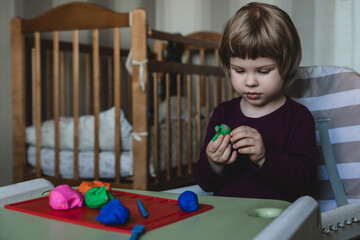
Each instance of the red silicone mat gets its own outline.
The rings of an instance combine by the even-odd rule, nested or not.
[[[4,208],[44,217],[97,228],[131,234],[131,231],[134,225],[145,225],[145,231],[148,231],[201,213],[209,210],[213,208],[211,205],[199,204],[199,209],[196,211],[188,213],[181,210],[178,205],[178,201],[174,200],[149,196],[117,191],[111,191],[114,198],[119,199],[125,207],[129,208],[130,212],[129,220],[123,225],[106,225],[96,220],[94,216],[99,216],[100,209],[92,209],[85,206],[81,208],[76,208],[64,211],[54,210],[50,207],[48,197],[44,197],[16,203],[5,205]],[[149,215],[148,217],[144,218],[138,208],[137,199],[141,201]]]

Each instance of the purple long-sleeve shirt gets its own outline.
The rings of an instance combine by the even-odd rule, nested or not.
[[[289,201],[295,201],[298,197],[311,194],[316,181],[316,170],[317,158],[315,128],[314,118],[308,109],[304,106],[287,97],[285,104],[270,114],[257,118],[248,118],[241,112],[240,103],[241,98],[236,98],[221,104],[215,108],[209,123],[200,156],[195,168],[195,179],[199,186],[205,191],[212,192],[218,196],[228,196],[235,197],[256,198],[277,199]],[[258,130],[263,139],[265,147],[265,162],[261,168],[250,161],[248,155],[238,154],[236,161],[232,164],[226,166],[222,174],[218,174],[213,171],[207,158],[206,152],[206,148],[209,142],[215,134],[215,126],[225,123],[232,129],[234,129],[242,125],[246,125]]]

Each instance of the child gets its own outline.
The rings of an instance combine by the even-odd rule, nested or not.
[[[204,142],[195,170],[195,178],[200,187],[205,191],[213,191],[214,195],[223,196],[276,199],[294,201],[301,196],[310,194],[316,181],[316,144],[314,119],[307,108],[284,95],[283,90],[287,83],[294,78],[301,59],[301,45],[297,31],[289,16],[283,11],[275,6],[262,3],[249,3],[238,11],[228,22],[224,30],[219,47],[219,54],[225,71],[229,74],[233,88],[239,96],[216,107],[209,122]],[[215,127],[222,124],[227,124],[232,130],[227,136],[220,135],[216,140],[211,141],[215,134]]]

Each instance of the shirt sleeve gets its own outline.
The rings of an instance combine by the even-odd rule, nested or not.
[[[206,154],[206,149],[209,142],[211,141],[215,134],[215,126],[223,123],[222,115],[223,117],[222,110],[223,112],[221,105],[215,108],[213,113],[209,121],[203,145],[200,152],[199,158],[195,166],[194,176],[196,182],[204,191],[209,192],[216,191],[217,187],[221,185],[223,181],[227,174],[226,165],[225,170],[222,174],[218,174],[214,171],[210,165],[209,161]]]

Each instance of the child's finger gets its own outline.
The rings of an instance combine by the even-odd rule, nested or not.
[[[222,135],[221,135],[214,141],[210,141],[208,145],[209,150],[212,152],[216,152],[219,148],[221,144],[223,141],[224,136]]]
[[[222,154],[228,146],[228,145],[230,141],[230,135],[227,134],[227,135],[223,137],[223,141],[222,141],[220,146],[219,147],[217,151],[221,152]]]
[[[220,160],[222,163],[226,163],[229,159],[231,154],[231,146],[229,143],[221,156],[220,159]]]
[[[231,154],[231,156],[229,160],[229,161],[226,162],[226,164],[232,164],[234,161],[235,163],[235,161],[237,157],[237,152],[235,151],[234,150]]]
[[[241,154],[249,154],[249,155],[254,153],[254,147],[250,146],[248,147],[243,147],[238,149],[238,152]]]
[[[235,142],[233,143],[242,142],[241,145],[251,145],[256,144],[256,141],[261,138],[261,136],[257,131],[249,130],[251,131],[239,132],[231,137],[230,141]],[[240,146],[240,145],[236,147],[235,148],[241,147]]]
[[[241,126],[237,128],[230,132],[231,137],[240,137],[238,138],[248,137],[253,135],[257,133],[257,130],[253,128],[246,126]]]
[[[247,138],[243,138],[237,141],[236,142],[233,146],[234,149],[242,148],[255,145],[256,144],[254,139],[250,137],[245,137]]]
[[[250,131],[252,128],[248,126],[240,126],[236,128],[230,132],[231,137],[232,136],[241,132],[243,132]]]

